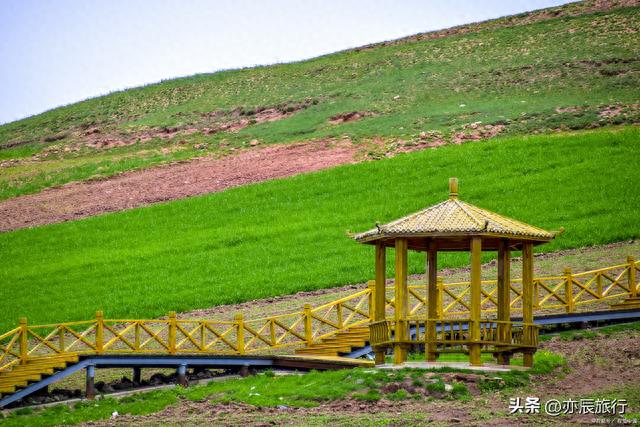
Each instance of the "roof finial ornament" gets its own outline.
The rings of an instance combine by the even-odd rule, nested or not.
[[[454,177],[450,177],[449,181],[450,199],[457,199],[458,197],[458,179]]]

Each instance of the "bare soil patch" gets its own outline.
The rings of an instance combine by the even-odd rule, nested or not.
[[[328,121],[332,124],[339,124],[349,122],[356,121],[368,116],[372,116],[373,113],[365,111],[352,111],[354,112],[343,113],[332,116]]]
[[[541,344],[541,348],[563,354],[567,360],[570,370],[566,377],[560,381],[555,377],[541,377],[535,390],[541,395],[583,395],[598,390],[607,389],[620,384],[631,383],[637,383],[637,368],[640,364],[640,334],[636,331],[627,331],[608,337],[602,336],[595,339],[580,339],[569,341],[562,340],[558,337]]]
[[[67,138],[69,138],[74,142],[64,145],[53,145],[34,155],[31,160],[37,161],[62,151],[67,152],[77,152],[84,146],[98,150],[105,150],[137,143],[144,143],[156,138],[167,140],[176,137],[182,137],[197,133],[209,135],[221,132],[237,132],[251,125],[280,120],[284,119],[312,105],[317,104],[319,100],[308,99],[298,103],[284,103],[279,105],[249,109],[237,108],[230,111],[214,111],[201,114],[199,118],[187,125],[172,127],[163,127],[139,130],[128,133],[123,133],[99,127],[80,127],[70,132],[46,137],[40,142],[53,142]],[[10,144],[0,148],[11,148]]]
[[[40,193],[13,198],[0,203],[0,231],[7,231],[20,228],[73,220],[103,213],[133,208],[153,203],[184,198],[275,178],[280,178],[354,162],[359,148],[349,142],[316,141],[304,143],[256,148],[218,159],[203,158],[192,161],[125,173],[115,177],[103,180],[70,183],[61,187],[48,189]]]

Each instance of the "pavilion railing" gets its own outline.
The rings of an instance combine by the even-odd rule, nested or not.
[[[480,319],[479,324],[479,336],[476,340],[471,336],[470,331],[474,321],[468,318],[438,319],[411,318],[405,321],[407,334],[405,337],[395,336],[398,320],[386,320],[371,322],[370,327],[371,332],[370,343],[374,346],[391,346],[398,343],[407,344],[419,344],[432,343],[436,345],[435,351],[440,353],[453,352],[466,352],[465,346],[471,344],[479,344],[496,352],[506,351],[511,352],[536,348],[538,344],[538,335],[539,325],[515,321],[498,321],[494,319]],[[428,329],[433,326],[434,333],[429,338]]]
[[[254,319],[246,319],[240,314],[230,321],[222,321],[207,319],[181,319],[171,312],[167,318],[146,320],[132,319],[105,319],[100,311],[93,320],[42,325],[29,325],[26,319],[21,319],[19,326],[0,335],[0,371],[11,369],[14,365],[38,358],[70,355],[136,353],[171,354],[189,353],[200,354],[237,354],[277,352],[296,347],[303,347],[350,328],[369,325],[373,315],[373,286],[371,282],[367,288],[317,307],[306,305],[302,310]],[[640,264],[630,257],[627,263],[575,274],[567,270],[560,276],[534,278],[534,304],[538,311],[560,309],[568,312],[637,295]],[[453,323],[469,316],[469,282],[439,284],[438,316]],[[426,322],[426,285],[409,286],[410,318]],[[483,281],[482,316],[487,319],[496,312],[496,281]],[[515,312],[521,310],[521,280],[514,280],[511,285],[511,309]],[[375,322],[370,325],[372,338],[390,333],[389,325]],[[387,318],[393,318],[393,293],[387,295]],[[494,333],[492,327],[488,327],[486,335]]]

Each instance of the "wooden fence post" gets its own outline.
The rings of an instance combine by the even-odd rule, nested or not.
[[[572,313],[574,310],[573,282],[572,273],[572,269],[569,267],[565,267],[564,271],[565,281],[565,289],[566,311],[568,313]]]
[[[104,319],[102,311],[96,311],[96,330],[95,334],[96,344],[96,352],[100,354],[104,352]]]
[[[276,331],[276,326],[275,319],[271,317],[270,322],[270,327],[269,325],[270,333],[270,341],[272,346],[275,346],[277,342]]]
[[[305,338],[307,345],[311,345],[313,340],[312,331],[312,320],[311,305],[307,303],[304,306],[304,322]]]
[[[375,316],[375,284],[376,284],[375,280],[369,280],[368,282],[369,296],[369,321],[373,323]]]
[[[169,330],[168,345],[170,354],[175,354],[177,349],[176,348],[176,339],[177,327],[176,312],[169,312]]]
[[[22,316],[19,320],[20,330],[20,364],[27,364],[28,354],[28,333],[27,318]]]
[[[60,353],[64,353],[66,350],[65,337],[64,328],[61,326],[59,326],[58,336],[59,346]]]
[[[240,355],[245,354],[245,348],[244,327],[243,314],[239,313],[235,315],[235,321],[237,325],[237,350]]]
[[[636,275],[635,258],[630,255],[626,258],[629,265],[628,276],[628,285],[630,293],[630,297],[634,299],[637,295],[638,291],[637,286]]]

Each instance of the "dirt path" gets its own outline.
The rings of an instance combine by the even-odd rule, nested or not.
[[[127,173],[103,180],[71,183],[58,188],[48,189],[39,193],[15,198],[0,202],[0,231],[4,231],[72,220],[109,212],[124,210],[154,203],[184,198],[275,178],[280,178],[354,162],[354,157],[358,148],[350,143],[309,142],[289,145],[277,145],[245,151],[219,159],[198,159],[185,163],[168,165]]]

